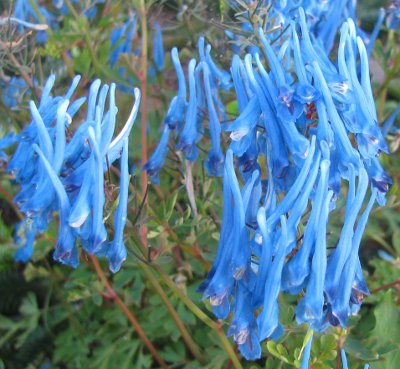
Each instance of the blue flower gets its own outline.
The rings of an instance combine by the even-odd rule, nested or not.
[[[205,162],[205,167],[209,175],[214,176],[222,176],[223,172],[223,168],[224,160],[223,154],[221,150],[221,145],[220,140],[221,128],[211,91],[211,83],[210,81],[211,77],[208,65],[202,62],[203,73],[205,92],[207,103],[209,118],[209,128],[211,139],[212,147]]]
[[[391,0],[391,3],[388,9],[387,14],[386,24],[389,29],[394,29],[392,30],[399,28],[400,24],[400,1],[398,0]]]
[[[338,244],[329,257],[326,274],[325,285],[324,289],[327,296],[328,302],[333,303],[339,291],[339,282],[341,277],[344,272],[344,266],[351,252],[351,244],[354,234],[354,225],[358,214],[361,208],[368,186],[368,176],[365,169],[361,168],[358,174],[359,182],[354,199],[350,198],[351,203],[346,212],[344,223]]]
[[[21,101],[24,94],[28,89],[26,82],[20,77],[13,77],[6,83],[1,83],[2,89],[2,98],[4,103],[7,107],[12,108],[16,107]]]
[[[173,48],[171,51],[171,57],[178,79],[178,94],[172,99],[165,119],[164,124],[169,126],[170,129],[180,129],[184,123],[185,119],[186,105],[186,83],[184,73],[180,62],[177,48]]]
[[[128,195],[129,183],[128,160],[128,140],[126,137],[124,140],[123,150],[120,162],[120,170],[121,174],[120,181],[120,192],[119,199],[114,221],[115,231],[114,240],[108,245],[107,256],[109,260],[110,269],[114,274],[120,269],[122,262],[127,258],[127,253],[123,239],[123,232],[127,218],[127,211]]]
[[[275,178],[283,177],[289,165],[289,158],[283,142],[282,136],[276,122],[273,118],[273,114],[269,106],[268,102],[260,85],[255,77],[251,63],[252,58],[250,54],[247,54],[245,58],[245,66],[251,87],[259,100],[259,104],[262,109],[263,124],[270,141],[274,143],[272,146],[272,162],[273,168],[272,172]],[[272,119],[269,121],[270,116]]]
[[[120,55],[124,53],[128,55],[131,53],[131,47],[133,39],[135,34],[137,23],[137,19],[136,14],[132,14],[120,28],[115,28],[112,33],[110,38],[111,44],[114,48],[110,56],[110,67],[113,68],[117,62]]]
[[[232,140],[231,147],[234,153],[240,158],[250,146],[253,142],[252,138],[254,130],[259,122],[261,113],[261,109],[257,97],[253,96],[249,102],[237,118],[230,124],[225,124],[223,127],[224,131],[231,131],[230,137]]]
[[[355,289],[357,289],[356,270],[359,262],[358,253],[361,239],[365,229],[369,215],[375,202],[377,191],[376,187],[372,192],[370,199],[367,206],[359,220],[351,243],[351,251],[343,270],[340,280],[340,284],[334,301],[331,302],[332,307],[331,312],[340,322],[341,326],[346,327],[349,313],[350,313],[350,302]],[[358,304],[361,302],[357,298],[356,303]]]
[[[30,0],[16,0],[13,12],[13,16],[18,19],[29,23],[30,20],[37,23],[41,23],[39,16],[36,13],[35,8],[31,5]],[[55,27],[57,24],[54,14],[50,13],[46,8],[42,6],[37,5],[36,0],[32,0],[35,4],[41,15],[45,18],[46,22],[51,26],[49,27]],[[41,44],[47,43],[48,36],[46,31],[38,31],[36,35],[36,41]],[[23,28],[23,25],[20,23],[20,32]]]
[[[243,284],[239,282],[236,292],[235,301],[234,316],[227,332],[227,337],[232,336],[239,349],[240,353],[248,360],[258,360],[261,356],[261,347],[259,341],[257,324],[253,313],[251,304],[248,303],[251,298],[251,292]]]
[[[263,238],[263,249],[270,249],[263,252],[261,262],[267,270],[265,274],[265,286],[263,300],[263,308],[257,319],[260,341],[268,338],[277,339],[283,334],[283,328],[279,320],[279,310],[278,297],[280,289],[282,270],[286,254],[287,238],[286,217],[280,216],[281,230],[280,236],[276,237],[272,237],[277,249],[276,254],[272,257],[273,252],[272,245],[265,241],[271,238],[266,227],[266,222],[263,218],[265,217],[263,208],[260,208],[258,215],[258,222]]]
[[[77,243],[78,238],[82,245],[88,252],[103,256],[109,250],[110,268],[117,270],[124,258],[123,249],[120,245],[126,214],[127,185],[127,156],[121,160],[122,169],[120,205],[117,210],[115,237],[112,247],[108,247],[106,230],[103,220],[103,210],[105,201],[104,186],[104,173],[110,165],[122,155],[127,154],[127,140],[139,109],[140,93],[138,89],[134,89],[136,100],[127,121],[117,136],[113,138],[116,122],[117,108],[115,104],[115,84],[100,88],[101,84],[98,79],[90,86],[86,118],[67,143],[66,131],[85,99],[80,97],[70,104],[69,99],[73,94],[81,77],[75,77],[65,96],[51,97],[50,93],[54,82],[54,75],[46,83],[38,108],[31,101],[30,108],[33,119],[30,125],[15,137],[19,144],[6,168],[14,174],[21,188],[15,199],[17,206],[27,217],[25,222],[31,226],[27,232],[27,244],[17,252],[16,259],[26,261],[32,255],[35,232],[44,232],[48,227],[54,212],[58,211],[60,215],[59,231],[54,258],[63,263],[76,267],[79,261]],[[12,144],[15,140],[7,136],[0,142],[0,147]],[[109,108],[106,112],[106,100],[109,92]]]
[[[196,143],[200,136],[197,132],[197,108],[196,85],[195,76],[196,60],[192,59],[189,63],[188,71],[189,89],[190,94],[185,123],[184,127],[181,133],[180,139],[177,145],[177,148],[185,152],[187,159],[192,162],[197,159],[198,153],[196,146]]]
[[[163,43],[162,32],[158,22],[154,22],[155,33],[153,41],[153,58],[158,71],[159,71],[163,70],[164,66],[164,47]]]
[[[382,127],[382,134],[385,138],[391,131],[391,129],[396,119],[396,118],[400,111],[400,102],[394,111],[393,111],[383,124]]]
[[[165,125],[161,139],[156,149],[149,159],[147,163],[143,166],[143,170],[146,170],[148,175],[153,179],[154,183],[159,184],[159,173],[164,164],[165,158],[168,151],[168,143],[171,131],[170,127],[167,125]]]
[[[54,259],[59,261],[62,263],[70,265],[76,268],[79,262],[77,249],[75,245],[75,239],[69,226],[68,225],[68,217],[70,210],[70,202],[66,192],[59,178],[51,166],[51,165],[37,144],[33,144],[33,149],[37,154],[43,164],[45,172],[47,173],[57,195],[59,203],[60,213],[60,221],[59,234],[58,236],[56,250],[54,254]]]
[[[324,201],[327,197],[328,190],[327,185],[329,174],[329,168],[330,162],[327,160],[322,160],[320,166],[320,175],[316,194],[314,202],[313,201],[310,217],[305,228],[302,244],[295,256],[286,263],[283,274],[287,279],[282,284],[282,288],[296,295],[303,288],[311,268],[310,261],[312,254],[317,252],[317,247],[326,248],[324,244],[326,232],[323,235],[323,241],[321,245],[317,244],[317,237],[324,222],[326,228],[327,214],[324,220],[322,215],[324,210]],[[289,220],[294,216],[291,213]],[[319,265],[320,269],[323,265]]]

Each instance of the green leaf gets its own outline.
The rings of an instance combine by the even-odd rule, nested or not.
[[[376,323],[375,327],[371,333],[371,337],[376,337],[380,341],[380,345],[385,345],[388,343],[393,343],[399,345],[400,349],[400,308],[396,304],[393,293],[390,289],[385,294],[383,299],[381,303],[379,303],[375,309],[374,314],[376,319]]]
[[[269,352],[273,355],[286,363],[288,363],[294,365],[293,361],[291,359],[287,350],[282,344],[274,342],[275,341],[268,341],[267,344],[267,348]]]

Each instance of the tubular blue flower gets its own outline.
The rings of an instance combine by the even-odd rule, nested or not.
[[[400,110],[400,103],[399,103],[396,108],[390,115],[383,124],[382,129],[382,135],[385,137],[389,134],[398,114],[399,114]]]
[[[360,159],[358,154],[352,146],[342,122],[334,104],[326,82],[318,63],[314,62],[312,63],[315,74],[315,77],[319,86],[321,89],[325,105],[327,109],[328,115],[330,119],[332,129],[334,133],[339,150],[341,158],[341,164],[345,166],[350,163],[356,168],[359,168],[360,164]]]
[[[257,97],[253,96],[247,105],[240,114],[231,124],[227,124],[223,125],[223,130],[231,132],[230,137],[232,139],[231,148],[234,153],[239,157],[241,157],[249,147],[252,143],[252,134],[260,120],[261,110]]]
[[[351,252],[351,243],[354,233],[353,229],[357,215],[361,208],[367,190],[368,182],[368,176],[366,170],[362,168],[358,172],[359,181],[355,197],[345,216],[344,224],[337,247],[331,254],[328,261],[325,283],[325,287],[324,289],[327,296],[328,302],[333,303],[337,295],[339,287],[339,282],[346,262]]]
[[[229,182],[234,201],[233,216],[233,230],[232,228],[233,237],[231,246],[232,250],[232,255],[230,265],[232,269],[233,277],[237,280],[248,279],[248,273],[251,273],[250,266],[250,247],[248,242],[249,238],[249,234],[245,222],[245,209],[238,181],[235,172],[233,162],[233,154],[232,150],[228,150],[226,156],[225,165],[225,169],[227,173],[227,179]]]
[[[319,99],[320,95],[319,91],[314,88],[309,82],[306,73],[302,56],[300,51],[300,47],[298,38],[294,23],[291,23],[292,35],[293,41],[294,61],[294,65],[295,69],[299,82],[296,87],[296,91],[294,97],[298,101],[303,104],[312,102]]]
[[[378,189],[374,188],[367,206],[358,222],[352,241],[351,250],[350,254],[343,268],[342,274],[340,278],[340,285],[334,301],[332,301],[332,313],[339,321],[342,327],[346,327],[350,308],[348,307],[351,300],[357,265],[358,265],[358,253],[361,239],[365,229],[369,215],[375,202]]]
[[[264,30],[260,27],[259,34],[266,54],[271,65],[271,71],[278,89],[278,97],[276,101],[274,101],[277,115],[284,123],[292,121],[298,118],[302,112],[302,105],[293,99],[294,91],[287,83],[285,77],[282,67],[275,53],[264,34]]]
[[[221,150],[221,145],[220,140],[221,128],[217,113],[215,108],[213,99],[211,91],[210,80],[211,76],[208,67],[206,63],[202,62],[204,84],[208,110],[209,116],[209,129],[212,143],[212,147],[205,162],[205,167],[209,175],[214,176],[222,176],[223,172],[223,168],[224,160],[223,154]]]
[[[378,189],[377,200],[380,206],[384,206],[386,204],[386,200],[385,196],[393,182],[392,180],[383,168],[378,159],[379,158],[373,158],[368,160],[364,161],[365,168],[367,172],[372,185]]]
[[[239,157],[237,162],[237,166],[244,180],[246,181],[252,176],[253,172],[257,170],[261,170],[260,166],[258,162],[258,157],[262,149],[259,146],[259,140],[257,136],[258,134],[255,128],[251,133],[248,138],[250,142],[246,151]],[[234,150],[234,141],[231,145],[232,152]]]
[[[307,183],[309,183],[311,177],[314,177],[314,172],[318,173],[318,167],[320,159],[320,154],[318,151],[316,154],[316,141],[314,136],[312,139],[309,153],[295,181],[283,199],[282,199],[268,218],[268,229],[271,230],[274,228],[279,220],[280,216],[290,211],[294,206],[296,200]]]
[[[200,286],[198,291],[203,293],[203,299],[209,299],[212,306],[214,314],[220,319],[224,319],[229,315],[230,309],[230,296],[234,283],[234,279],[230,270],[230,263],[232,252],[231,248],[233,224],[233,206],[232,195],[227,170],[224,170],[223,193],[223,215],[222,226],[217,253],[212,267],[205,281]]]
[[[8,158],[5,152],[3,151],[2,150],[11,146],[15,144],[18,140],[18,138],[14,133],[10,132],[0,139],[0,162],[2,161],[7,162]]]
[[[255,360],[261,358],[261,347],[259,343],[258,330],[254,315],[249,301],[251,298],[251,292],[239,282],[236,293],[234,316],[227,333],[227,336],[233,336],[235,342],[238,346],[240,353],[248,360]]]
[[[313,42],[311,40],[310,33],[307,24],[304,10],[301,6],[298,10],[299,14],[299,23],[301,30],[302,37],[301,48],[305,57],[305,61],[314,62],[319,62],[320,66],[324,71],[327,75],[336,75],[337,73],[334,66],[333,66],[325,52],[317,53],[313,46]],[[332,32],[331,28],[329,32]]]
[[[5,105],[10,108],[14,108],[20,103],[24,93],[28,91],[28,87],[26,83],[22,78],[13,76],[10,80],[5,83],[1,81],[0,85],[2,89],[2,98]]]
[[[374,46],[380,30],[382,26],[383,22],[385,18],[385,11],[382,7],[379,12],[378,17],[372,32],[367,41],[367,52],[368,56],[371,56],[373,49]]]
[[[114,240],[108,245],[107,256],[108,257],[110,270],[115,273],[120,269],[122,262],[127,258],[127,252],[123,240],[123,231],[126,223],[127,217],[128,190],[129,186],[128,157],[128,139],[124,138],[123,150],[120,163],[120,169],[121,173],[120,182],[120,192],[118,206],[116,211],[114,223],[115,227],[115,231]]]
[[[400,27],[400,1],[398,0],[391,0],[391,4],[388,8],[386,22],[387,27],[394,30]]]
[[[153,57],[156,67],[158,71],[162,71],[164,67],[164,47],[163,43],[162,32],[158,22],[154,22],[155,36],[154,34],[153,45]]]
[[[116,86],[113,82],[110,86],[109,97],[109,105],[108,116],[102,121],[101,126],[101,140],[100,147],[102,156],[109,154],[109,149],[112,139],[115,130],[116,118],[118,112],[118,108],[116,107],[115,100],[115,94]],[[135,106],[140,97],[140,93],[138,93],[135,98]],[[135,119],[134,116],[132,120],[127,119],[129,123],[133,124]],[[130,131],[131,127],[128,126],[127,131]],[[129,135],[129,132],[125,132],[126,135]],[[104,103],[101,104],[104,106]]]
[[[341,350],[341,360],[343,369],[348,369],[348,367],[347,358],[344,350],[342,348]]]
[[[326,142],[329,148],[333,146],[334,142],[334,135],[330,124],[328,118],[326,107],[324,102],[320,98],[316,103],[316,109],[318,117],[318,125],[316,135],[319,142]]]
[[[13,14],[14,17],[20,20],[28,22],[31,20],[36,23],[41,23],[40,19],[36,13],[34,6],[33,7],[29,0],[16,0],[14,7]],[[54,14],[50,13],[46,8],[42,6],[38,6],[36,0],[33,0],[35,6],[39,11],[44,18],[45,18],[46,22],[52,26],[55,26],[57,23]],[[36,37],[36,41],[41,44],[47,43],[48,36],[46,31],[42,30],[37,32]],[[19,31],[23,30],[23,23],[20,23]]]
[[[316,242],[317,235],[320,231],[319,227],[324,205],[324,200],[327,196],[327,185],[329,174],[329,168],[330,162],[327,160],[322,160],[320,166],[320,175],[315,200],[312,205],[311,214],[304,231],[303,241],[299,250],[293,258],[285,265],[283,273],[286,279],[283,280],[282,285],[282,289],[286,290],[293,294],[297,294],[303,287],[310,272],[311,267],[310,262],[312,254],[316,252],[317,243]],[[290,214],[289,219],[294,215]],[[320,247],[324,247],[323,243]],[[324,239],[326,234],[324,233]]]
[[[355,112],[352,114],[345,114],[345,122],[351,132],[356,133],[358,148],[363,158],[369,158],[377,156],[382,152],[388,152],[387,146],[382,136],[377,123],[377,116],[373,100],[370,80],[369,75],[368,56],[363,43],[359,37],[356,42],[356,38],[352,37],[350,30],[355,27],[351,20],[350,20],[342,26],[342,35],[339,50],[340,63],[350,83],[353,93]],[[357,67],[355,63],[355,50],[352,50],[357,44],[361,60],[361,85],[358,79],[357,71]],[[346,47],[348,67],[344,66],[344,49]]]
[[[128,118],[125,124],[122,129],[118,134],[111,142],[108,146],[106,153],[107,158],[109,163],[112,163],[121,156],[122,149],[125,137],[126,138],[129,136],[137,116],[139,110],[141,98],[141,93],[138,88],[134,88],[135,101]],[[107,161],[103,160],[104,171],[107,167]],[[117,109],[112,103],[110,99],[110,108]],[[107,140],[104,141],[106,142],[102,143],[104,148],[106,148]],[[113,113],[112,114],[110,110],[110,119]],[[107,123],[113,125],[114,124],[111,122]]]
[[[323,323],[324,317],[324,305],[325,301],[324,296],[324,285],[327,261],[326,260],[327,245],[326,242],[327,226],[329,211],[329,206],[333,195],[333,191],[329,191],[326,195],[323,201],[320,217],[317,228],[318,230],[316,238],[314,253],[312,257],[311,269],[309,278],[306,289],[306,295],[300,301],[296,309],[296,321],[300,324],[307,322],[313,329],[322,330],[324,329]]]
[[[206,61],[211,73],[213,77],[216,81],[216,84],[222,88],[223,89],[229,90],[231,87],[231,77],[230,73],[227,72],[218,68],[214,62],[212,58],[210,53],[211,51],[211,45],[207,45],[206,49],[206,53],[205,60]]]
[[[263,308],[257,319],[257,323],[259,328],[259,336],[261,341],[267,338],[277,339],[283,332],[283,328],[279,320],[279,312],[278,297],[280,289],[282,270],[286,254],[287,240],[286,217],[282,215],[280,219],[281,225],[281,233],[279,239],[275,240],[277,248],[277,252],[273,259],[269,258],[268,262],[265,282],[266,284],[264,292],[263,304]],[[267,234],[265,234],[265,228],[260,226],[264,238],[267,239]],[[271,248],[272,245],[264,244],[263,242],[263,248]]]
[[[260,86],[256,80],[251,63],[252,58],[250,54],[247,54],[245,58],[245,66],[247,74],[249,78],[249,82],[259,101],[259,104],[262,110],[264,121],[263,123],[270,141],[275,143],[272,146],[272,163],[273,167],[272,171],[275,178],[283,177],[289,165],[289,161],[288,156],[283,144],[281,135],[275,120],[268,121],[268,118],[272,116],[272,112],[269,108],[268,102]]]
[[[243,203],[245,214],[245,225],[256,228],[257,226],[257,213],[261,196],[261,190],[260,171],[256,169],[253,171],[251,176],[249,176],[242,190]]]
[[[186,117],[185,124],[181,134],[180,140],[176,147],[185,152],[187,159],[191,162],[195,161],[198,155],[196,143],[199,138],[199,134],[197,132],[197,108],[196,87],[195,76],[196,60],[192,59],[189,63],[188,71],[189,89],[190,94],[188,107]]]
[[[245,83],[246,82],[246,77],[245,73],[244,66],[239,56],[235,54],[232,59],[231,72],[237,98],[239,111],[243,112],[249,101],[248,90]]]
[[[60,180],[52,168],[50,164],[38,146],[34,143],[33,149],[37,154],[42,162],[57,195],[59,201],[60,215],[60,224],[58,237],[57,241],[56,250],[53,255],[54,259],[64,264],[67,264],[75,268],[78,266],[79,262],[77,249],[75,245],[75,238],[72,234],[71,230],[68,225],[68,215],[70,211],[70,202],[63,186]]]
[[[148,175],[152,178],[153,182],[157,184],[159,183],[159,173],[164,164],[165,159],[168,149],[168,143],[171,131],[170,127],[167,125],[165,125],[163,133],[159,143],[156,149],[148,161],[143,167],[143,170],[146,170]]]
[[[134,36],[136,29],[137,23],[137,19],[136,14],[132,14],[123,25],[119,28],[115,28],[112,33],[110,40],[112,46],[116,45],[110,56],[110,67],[113,68],[116,64],[121,54],[125,53],[129,55],[131,52],[131,47]]]
[[[184,74],[179,58],[178,50],[174,47],[171,51],[171,57],[178,79],[178,94],[172,99],[165,119],[164,124],[169,126],[173,131],[176,127],[179,131],[185,120],[186,102],[186,83]]]
[[[90,198],[93,182],[94,162],[94,158],[92,154],[85,162],[83,165],[85,169],[81,186],[79,190],[79,194],[75,197],[73,205],[72,205],[68,220],[69,226],[73,228],[80,228],[85,222],[89,216],[91,211],[92,206]]]
[[[88,127],[88,133],[91,145],[94,155],[94,172],[93,176],[94,180],[93,182],[94,186],[93,190],[93,215],[92,230],[89,242],[85,246],[88,252],[93,253],[99,252],[102,249],[107,238],[107,233],[103,221],[103,211],[105,199],[104,190],[104,180],[103,161],[98,143],[95,136],[95,133],[92,127]]]

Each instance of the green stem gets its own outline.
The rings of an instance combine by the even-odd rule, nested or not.
[[[135,329],[138,335],[142,341],[146,346],[150,352],[153,357],[163,369],[169,369],[168,365],[164,361],[159,355],[157,350],[147,336],[133,312],[131,312],[127,306],[113,288],[111,284],[108,280],[97,259],[95,255],[89,255],[95,268],[97,274],[100,280],[105,288],[109,294],[114,300]]]
[[[179,298],[189,309],[195,316],[216,333],[220,340],[225,350],[233,364],[236,369],[243,369],[243,368],[235,352],[225,334],[222,329],[195,304],[183,293],[159,267],[153,264],[150,264],[153,268],[158,274],[162,280]]]
[[[143,164],[147,162],[147,153],[148,149],[147,144],[147,81],[148,59],[148,40],[147,17],[147,12],[144,0],[140,0],[140,9],[141,31],[142,42],[140,70],[141,96],[141,104],[140,108],[141,116],[141,159]],[[147,191],[148,181],[147,176],[147,172],[143,170],[141,174],[141,184],[142,196],[145,208],[147,208],[147,195],[145,198],[145,194]],[[147,248],[147,227],[142,224],[141,233],[144,247]]]
[[[178,328],[182,335],[182,337],[189,349],[192,353],[194,357],[198,360],[200,364],[204,365],[206,363],[204,357],[196,343],[193,340],[180,318],[178,314],[169,300],[168,297],[157,280],[154,276],[150,269],[147,265],[143,263],[139,263],[140,267],[144,270],[150,282],[153,286],[157,293],[159,295],[172,318],[175,322]]]

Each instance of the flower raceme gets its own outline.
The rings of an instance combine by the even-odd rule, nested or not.
[[[94,80],[89,91],[86,118],[76,129],[73,135],[69,137],[77,122],[76,114],[85,102],[85,96],[70,101],[79,82],[80,76],[74,78],[70,88],[64,96],[51,97],[50,93],[55,80],[53,75],[47,80],[38,108],[33,101],[29,104],[33,121],[9,143],[18,142],[17,147],[7,166],[7,170],[12,173],[20,186],[20,190],[15,199],[17,206],[26,217],[21,226],[25,234],[24,238],[19,231],[18,242],[23,245],[16,253],[16,260],[25,262],[32,257],[35,234],[46,231],[54,213],[59,212],[59,231],[54,258],[62,263],[75,267],[79,264],[78,242],[87,252],[108,257],[110,268],[113,272],[118,271],[126,255],[123,239],[123,231],[126,221],[129,179],[128,166],[128,137],[135,120],[140,101],[140,91],[135,89],[135,103],[127,121],[117,136],[113,138],[118,110],[115,104],[115,84],[101,86],[100,80]],[[120,192],[117,209],[114,218],[115,229],[113,242],[109,242],[103,219],[105,198],[104,173],[109,165],[120,158]],[[106,103],[108,95],[108,110]]]
[[[159,180],[159,174],[164,164],[168,149],[168,145],[172,130],[175,131],[174,137],[179,137],[176,147],[184,152],[188,160],[192,162],[198,157],[196,142],[200,140],[203,135],[203,122],[204,112],[208,112],[208,127],[211,139],[211,149],[205,162],[205,169],[210,176],[222,176],[224,159],[221,147],[220,137],[221,133],[221,121],[225,115],[225,110],[218,93],[219,88],[231,88],[230,75],[216,66],[210,54],[210,45],[204,46],[204,38],[199,38],[199,47],[200,63],[193,59],[189,63],[188,75],[189,85],[189,101],[187,101],[187,87],[185,77],[179,57],[178,50],[174,47],[171,51],[171,59],[177,75],[178,83],[178,93],[171,101],[163,123],[162,136],[156,149],[143,168],[156,184]]]
[[[278,338],[285,328],[280,324],[278,296],[282,292],[297,295],[303,291],[303,296],[295,310],[298,323],[306,323],[314,330],[323,331],[330,325],[347,325],[348,317],[356,311],[365,296],[369,294],[362,274],[358,252],[368,217],[376,201],[383,206],[391,181],[379,162],[378,156],[389,151],[378,124],[369,75],[368,52],[351,17],[341,26],[336,64],[328,58],[333,38],[317,39],[309,18],[301,7],[289,17],[282,18],[287,24],[284,44],[271,43],[272,34],[259,30],[261,56],[253,51],[241,59],[238,54],[232,58],[231,79],[213,63],[202,38],[199,42],[200,61],[191,60],[188,69],[189,103],[186,99],[186,82],[183,77],[176,49],[171,53],[178,76],[179,91],[168,112],[160,145],[144,168],[157,179],[165,158],[172,129],[180,139],[177,148],[185,153],[188,160],[193,162],[198,156],[196,144],[202,137],[202,121],[207,117],[212,147],[205,165],[209,175],[223,175],[223,221],[217,253],[211,270],[199,290],[210,303],[216,316],[221,319],[232,317],[228,333],[235,341],[244,357],[255,360],[261,356],[260,341]],[[344,196],[346,203],[345,218],[338,243],[334,245],[328,236],[329,218],[336,208],[338,199]],[[218,92],[223,88],[236,93],[239,115],[229,123],[220,124],[225,113]],[[232,140],[224,160],[220,146],[221,130],[229,132]],[[267,190],[262,194],[261,182]],[[362,211],[366,197],[369,202]],[[349,189],[343,194],[343,186]],[[201,114],[206,109],[208,116]]]

